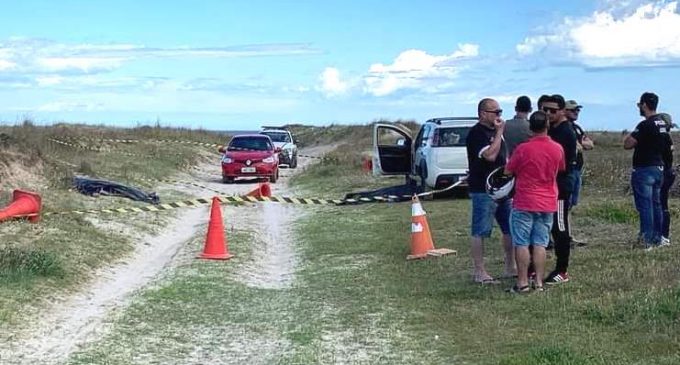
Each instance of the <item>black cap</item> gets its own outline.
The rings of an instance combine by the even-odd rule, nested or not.
[[[518,98],[516,102],[515,110],[518,112],[530,112],[532,109],[531,101],[529,97],[524,95]]]

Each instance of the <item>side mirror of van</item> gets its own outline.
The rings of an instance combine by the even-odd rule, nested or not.
[[[219,146],[218,148],[218,152],[223,153],[225,153],[225,147],[223,146]]]

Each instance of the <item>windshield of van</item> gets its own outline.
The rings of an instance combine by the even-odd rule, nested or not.
[[[261,134],[269,136],[273,142],[283,142],[287,143],[291,142],[290,136],[288,133],[282,132],[261,132]]]
[[[435,146],[442,147],[466,146],[466,139],[469,131],[471,127],[450,127],[446,128],[440,128],[435,131],[436,134],[433,140],[436,141]]]
[[[273,148],[270,141],[265,137],[241,137],[237,138],[233,138],[230,143],[228,147],[228,151],[241,151],[245,150],[264,151],[272,150]]]

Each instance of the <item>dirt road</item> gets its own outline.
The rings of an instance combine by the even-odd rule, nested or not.
[[[109,329],[108,324],[122,313],[132,295],[146,286],[168,266],[187,241],[205,231],[208,214],[208,207],[179,210],[160,235],[144,237],[137,242],[135,253],[123,262],[103,269],[94,275],[97,279],[90,283],[74,296],[52,303],[42,317],[25,330],[13,335],[13,339],[0,345],[0,362],[4,364],[56,364],[64,361],[73,352],[105,335]],[[256,234],[254,259],[246,262],[239,262],[238,279],[247,285],[264,288],[284,288],[291,284],[295,276],[296,257],[289,228],[293,218],[301,213],[297,207],[274,203],[265,203],[246,207],[222,206],[227,228],[230,224],[252,230]],[[200,164],[190,175],[178,176],[182,180],[191,179],[214,190],[222,191],[226,195],[242,195],[256,187],[256,182],[238,182],[234,184],[222,184],[218,160],[213,163]],[[280,181],[271,186],[274,195],[290,195],[291,189],[288,185],[289,176],[299,172],[315,160],[301,159],[298,169],[282,169]],[[197,187],[167,186],[162,188],[178,190],[196,196],[206,197],[215,194]],[[301,153],[315,155],[325,153],[330,147],[305,148]]]

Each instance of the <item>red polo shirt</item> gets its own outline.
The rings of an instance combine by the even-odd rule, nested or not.
[[[505,168],[515,176],[515,193],[513,201],[513,207],[519,210],[531,212],[557,212],[558,189],[556,179],[558,171],[566,170],[566,163],[563,148],[546,135],[539,135],[531,138],[517,147]]]

